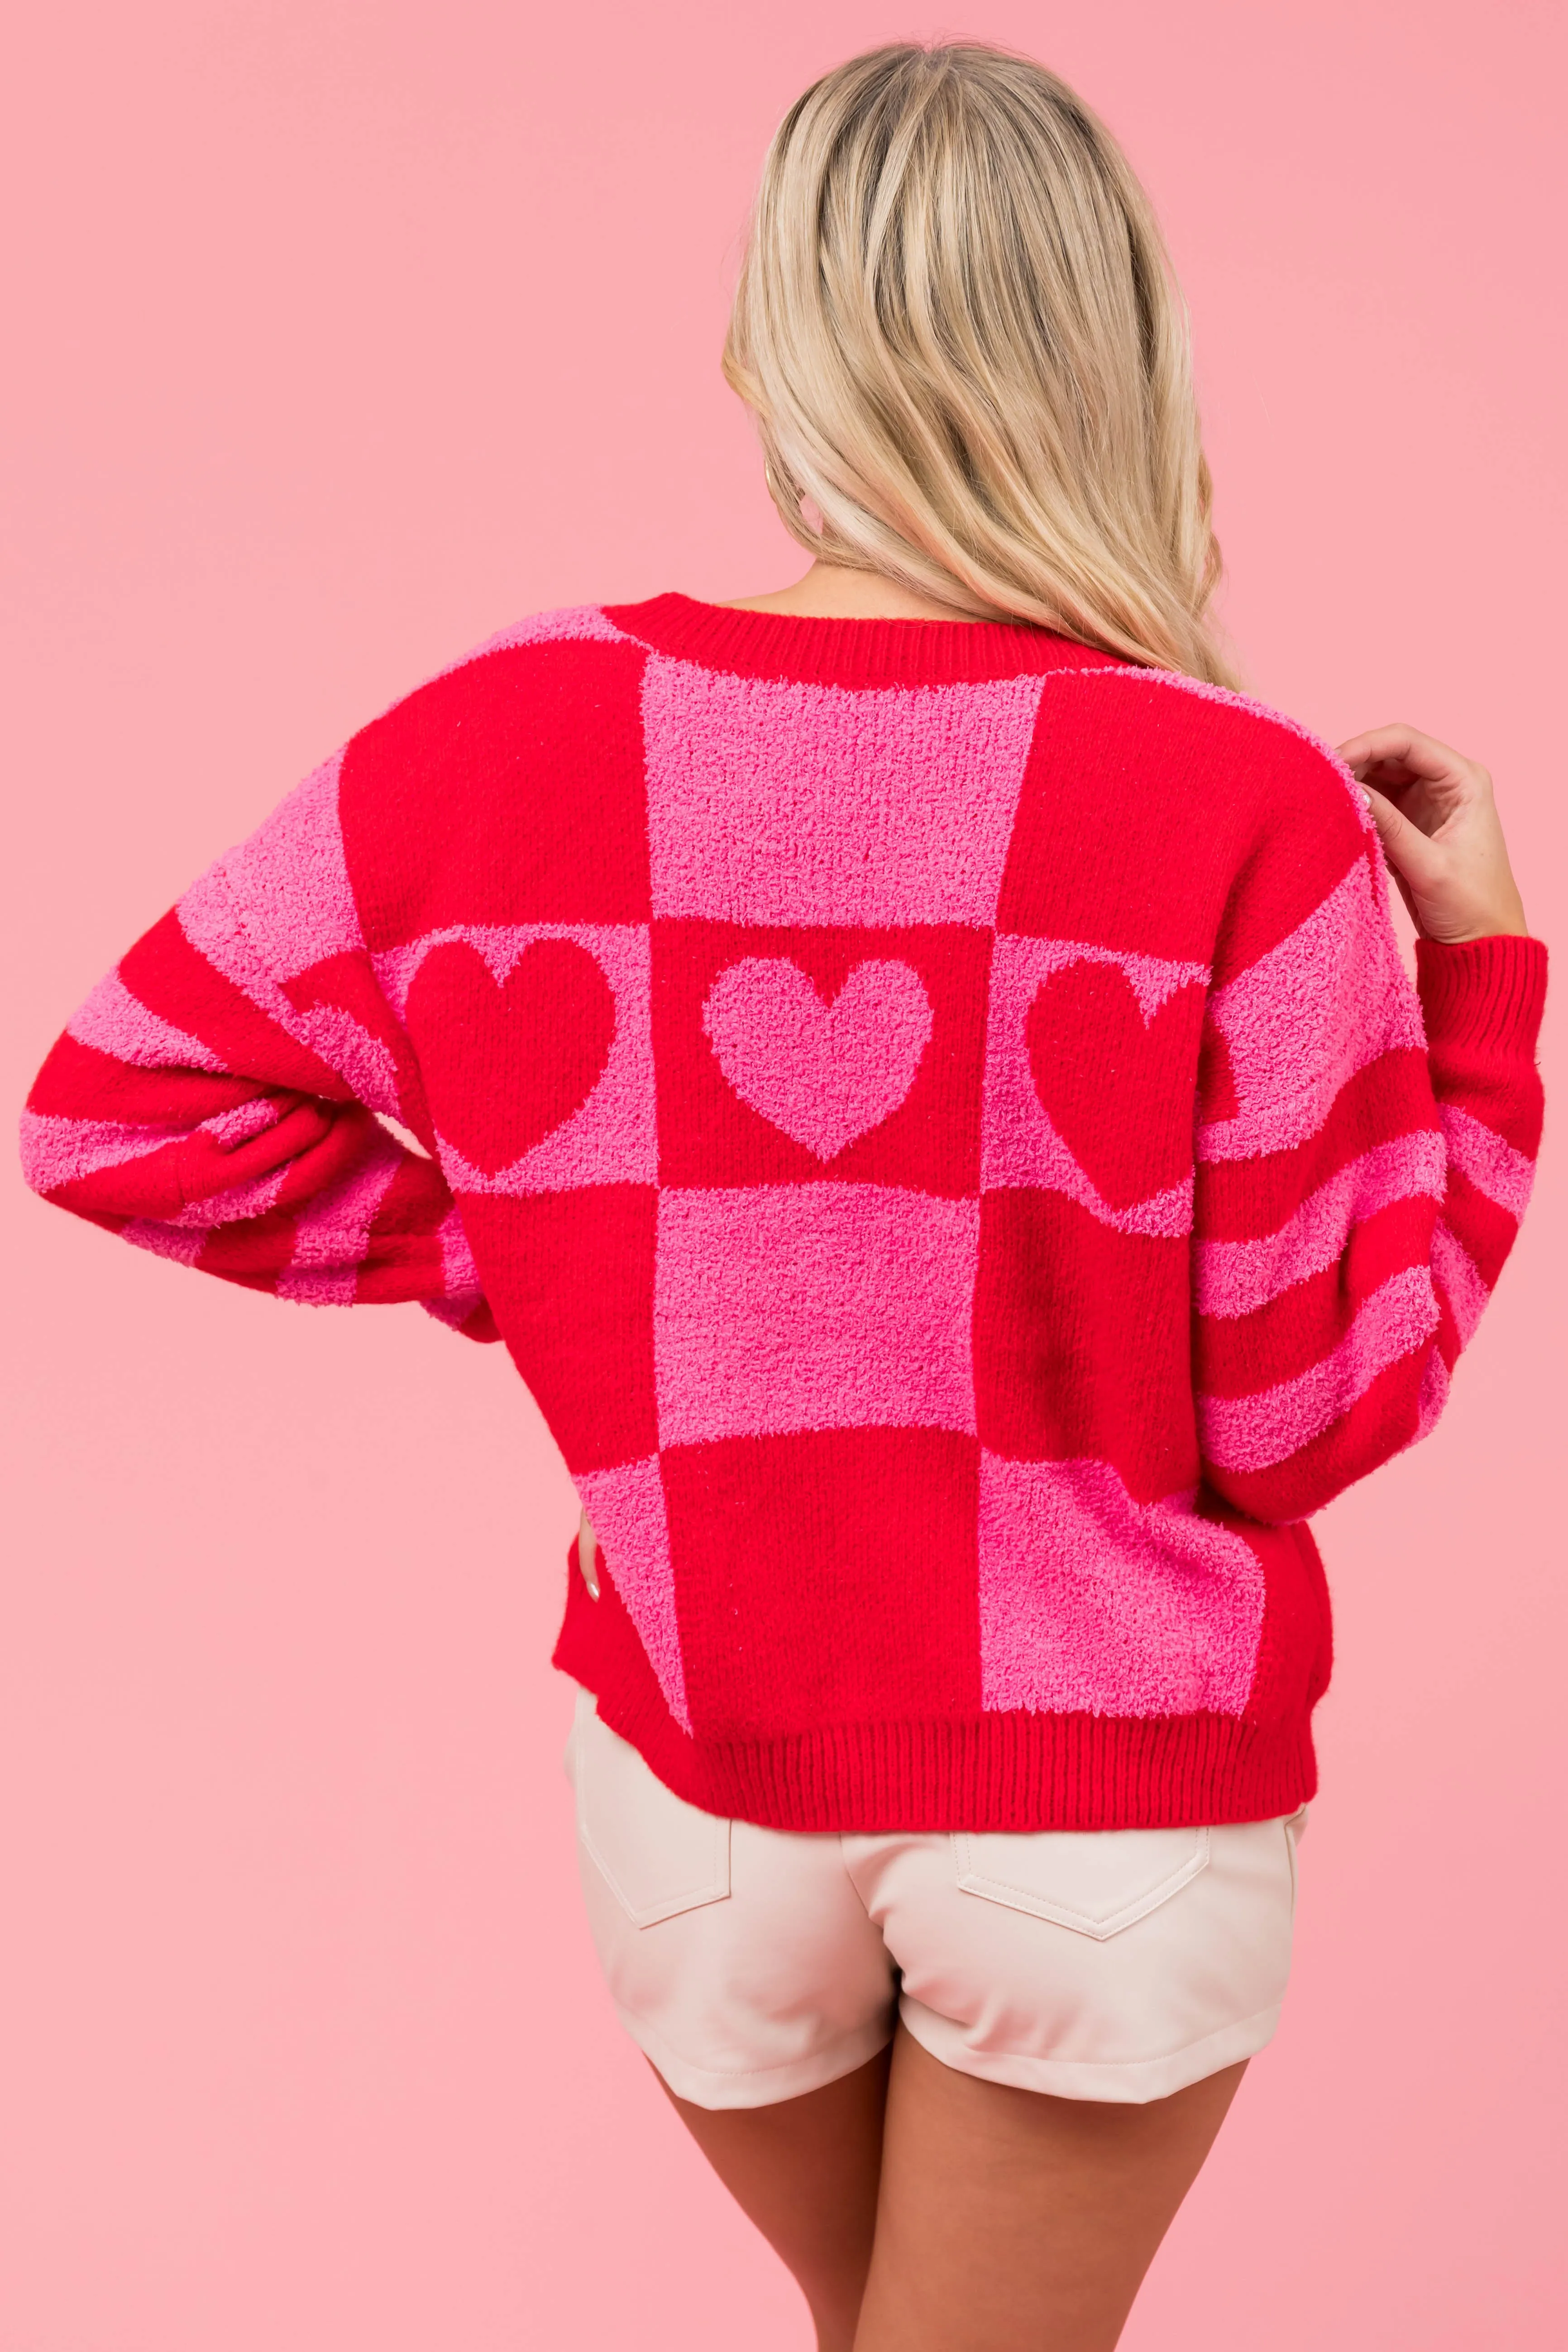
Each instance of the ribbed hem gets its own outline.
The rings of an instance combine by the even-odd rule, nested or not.
[[[1309,1717],[1268,1726],[1210,1713],[1163,1719],[1008,1712],[967,1718],[837,1725],[769,1739],[721,1743],[686,1736],[647,1686],[627,1687],[574,1634],[582,1622],[569,1613],[553,1662],[595,1696],[601,1718],[637,1748],[664,1785],[702,1811],[787,1830],[847,1832],[1082,1830],[1209,1824],[1289,1815],[1316,1793],[1317,1775]]]
[[[669,592],[637,604],[603,607],[614,626],[658,652],[751,678],[839,685],[847,688],[974,682],[1056,670],[1116,665],[1117,657],[1030,625],[902,619],[827,619],[735,610]]]
[[[1495,1045],[1531,1057],[1544,1011],[1548,951],[1538,939],[1513,935],[1495,935],[1451,946],[1419,938],[1416,942],[1417,982],[1429,1041]]]

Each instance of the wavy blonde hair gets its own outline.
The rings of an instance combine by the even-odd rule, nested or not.
[[[1149,201],[1110,135],[1065,84],[1037,63],[983,45],[890,46],[850,60],[815,83],[788,111],[766,157],[724,352],[724,373],[758,423],[770,488],[786,528],[815,557],[887,575],[976,617],[1024,619],[1130,658],[1226,686],[1235,682],[1208,618],[1220,566],[1194,393],[1187,319]]]

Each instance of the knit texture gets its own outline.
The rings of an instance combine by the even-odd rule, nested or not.
[[[671,1788],[708,1810],[801,1830],[1098,1828],[1261,1817],[1293,1810],[1316,1785],[1309,1719],[1330,1673],[1330,1611],[1308,1516],[1432,1425],[1525,1208],[1542,1118],[1533,1050],[1545,981],[1540,943],[1509,937],[1419,951],[1419,999],[1398,957],[1377,841],[1349,773],[1304,731],[1260,706],[1020,626],[784,619],[665,598],[538,617],[484,647],[361,731],[129,951],[54,1047],[25,1115],[28,1176],[46,1195],[160,1255],[292,1300],[417,1301],[471,1338],[502,1338],[554,1433],[603,1546],[598,1598],[573,1573],[557,1656]]]

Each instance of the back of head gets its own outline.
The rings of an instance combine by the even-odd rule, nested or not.
[[[780,125],[764,168],[724,356],[725,375],[757,417],[772,492],[787,529],[816,556],[888,575],[976,616],[1022,618],[1144,663],[1230,683],[1205,616],[1219,569],[1192,383],[1187,324],[1149,202],[1112,138],[1063,83],[1035,62],[981,46],[898,45],[848,61],[809,89]]]

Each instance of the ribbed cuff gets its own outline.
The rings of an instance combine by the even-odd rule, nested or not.
[[[1542,940],[1502,933],[1452,946],[1419,938],[1416,942],[1417,983],[1429,1041],[1493,1046],[1532,1058],[1544,1007],[1548,955]]]

